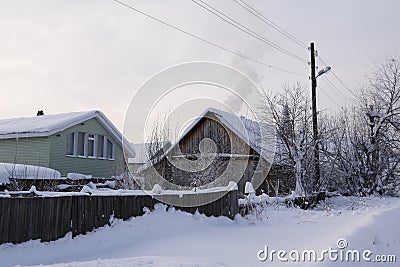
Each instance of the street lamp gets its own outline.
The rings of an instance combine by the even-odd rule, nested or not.
[[[322,75],[327,73],[331,70],[331,66],[327,66],[318,72],[318,75],[316,75],[315,70],[315,56],[314,43],[310,43],[311,57],[311,65],[312,97],[312,112],[313,134],[314,156],[315,185],[316,192],[320,190],[321,183],[320,178],[319,153],[318,132],[317,110],[316,105],[316,92],[317,82],[316,78]]]
[[[331,71],[331,67],[330,66],[326,66],[326,67],[319,71],[317,76],[316,77],[316,78]]]

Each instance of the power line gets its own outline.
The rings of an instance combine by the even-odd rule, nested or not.
[[[304,63],[308,63],[308,61],[270,41],[239,22],[233,19],[222,12],[213,7],[207,3],[201,0],[195,1],[197,0],[192,0],[192,3],[193,2],[204,9],[216,16],[225,22],[233,26],[243,32],[255,38],[279,51],[300,61]]]
[[[308,45],[293,35],[289,33],[282,28],[280,27],[271,20],[266,17],[258,11],[242,0],[231,0],[233,1],[246,10],[251,14],[255,16],[265,23],[266,24],[276,30],[280,33],[294,42],[298,45],[302,47],[308,49]],[[346,101],[346,99],[343,95],[337,88],[328,78],[324,77],[322,77],[327,85],[331,88],[334,93],[342,100]],[[323,87],[320,91],[326,96],[332,100],[336,105],[340,106],[325,90]]]
[[[337,80],[351,93],[354,97],[357,97],[357,95],[353,92],[352,91],[342,80],[333,70],[332,73]]]
[[[271,27],[277,31],[291,40],[298,45],[304,48],[308,49],[308,45],[304,42],[294,36],[276,24],[254,8],[242,0],[233,0],[233,1],[252,14],[258,18],[262,21],[267,25]]]
[[[324,81],[336,95],[340,97],[341,99],[342,100],[346,102],[347,101],[346,98],[338,89],[327,77],[323,76],[322,77],[322,78]]]
[[[329,94],[329,96],[328,96],[330,101],[334,102],[336,105],[340,107],[344,105],[341,105],[337,102],[336,102],[334,98]],[[330,91],[328,92],[332,92],[332,91],[336,94],[335,95],[339,96],[340,100],[343,100],[341,101],[346,102],[346,99],[342,98],[336,91],[332,90]],[[325,84],[331,89],[334,89],[331,87],[333,86],[329,84],[325,78],[324,80]],[[325,90],[324,86],[323,88],[322,86],[323,90],[321,90],[322,93],[324,89]],[[328,95],[328,93],[325,94]]]
[[[191,37],[201,41],[225,51],[245,59],[261,65],[265,67],[284,72],[294,75],[305,77],[307,77],[306,75],[297,73],[273,66],[239,53],[212,42],[191,33],[175,26],[144,12],[132,6],[118,0],[112,0],[115,2],[130,9],[130,10],[134,11],[151,19],[171,28]]]
[[[319,91],[322,93],[327,97],[339,107],[341,106],[326,92],[324,91],[326,90],[322,89]]]
[[[347,89],[347,91],[351,93],[353,97],[357,97],[357,96],[343,81],[335,72],[334,70],[331,70],[332,73],[335,78],[340,82],[343,87]],[[327,65],[324,60],[320,57],[318,57],[321,62],[325,65]]]
[[[276,30],[283,35],[288,38],[295,43],[303,48],[309,49],[307,44],[288,32],[269,19],[254,8],[252,7],[244,1],[242,0],[231,0],[233,1],[237,4],[262,21],[267,25],[271,27]],[[324,77],[322,77],[327,85],[331,88],[334,93],[342,100],[346,101],[346,99],[342,93],[338,89],[328,78]],[[322,88],[321,92],[326,96],[332,100],[336,105],[341,106],[333,99],[332,99],[330,95],[326,92],[324,88]]]

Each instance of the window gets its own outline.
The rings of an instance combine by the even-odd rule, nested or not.
[[[95,135],[93,134],[87,134],[87,156],[90,157],[95,157]]]
[[[75,133],[71,133],[67,135],[67,155],[71,156],[75,156],[76,154],[75,137]]]
[[[105,145],[104,147],[105,136],[103,135],[97,135],[97,157],[100,158],[105,158],[104,151],[104,149]]]
[[[73,156],[93,158],[114,160],[114,144],[104,135],[98,135],[89,133],[79,132],[67,134],[67,156]]]
[[[106,158],[109,159],[114,159],[114,153],[113,149],[114,151],[113,143],[108,139],[107,138],[106,154]]]
[[[78,132],[77,149],[77,155],[83,157],[85,156],[85,138],[86,134],[82,132]]]

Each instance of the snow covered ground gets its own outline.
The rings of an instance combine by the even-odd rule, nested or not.
[[[337,197],[328,199],[326,203],[313,210],[306,211],[295,208],[288,208],[272,199],[264,197],[258,200],[270,202],[262,208],[261,220],[251,216],[247,218],[238,217],[233,221],[226,218],[209,218],[199,214],[193,215],[171,209],[167,211],[165,206],[159,205],[155,211],[147,213],[143,216],[124,221],[114,221],[111,226],[106,226],[86,235],[82,235],[72,240],[70,235],[54,242],[44,243],[37,241],[30,241],[19,245],[4,244],[0,246],[0,266],[12,266],[16,265],[29,266],[41,264],[59,266],[176,266],[344,266],[398,266],[394,263],[361,262],[344,262],[339,259],[335,261],[330,260],[326,253],[324,261],[293,262],[289,257],[289,252],[295,258],[294,251],[315,250],[318,256],[324,250],[336,250],[340,251],[357,250],[364,254],[365,249],[371,251],[367,258],[374,260],[376,255],[395,255],[398,263],[400,259],[400,199],[392,198],[371,198]],[[261,257],[266,255],[260,252],[266,246],[271,250],[285,250],[287,262],[281,262],[275,253],[273,260],[259,261],[257,254]],[[347,244],[347,248],[339,249],[337,242],[341,238],[340,246]]]

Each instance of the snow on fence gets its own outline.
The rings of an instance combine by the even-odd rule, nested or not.
[[[7,243],[20,243],[25,241],[38,239],[44,242],[53,241],[64,236],[69,232],[72,232],[72,237],[89,232],[96,228],[110,224],[112,218],[122,219],[125,220],[131,217],[144,215],[144,208],[153,209],[155,204],[160,203],[150,195],[142,194],[140,195],[70,195],[60,196],[8,197],[0,197],[0,244]],[[237,190],[230,190],[221,198],[211,203],[197,207],[176,208],[191,213],[198,211],[208,216],[226,216],[232,219],[238,212],[238,199]],[[200,194],[217,194],[221,195],[221,192],[208,192]]]

